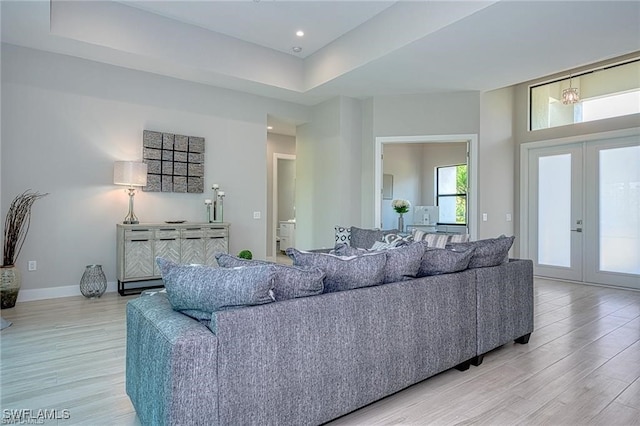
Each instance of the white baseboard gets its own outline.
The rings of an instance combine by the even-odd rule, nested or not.
[[[23,302],[47,299],[76,296],[81,296],[80,287],[77,285],[64,286],[47,288],[37,289],[21,289],[18,296],[17,302]],[[106,292],[117,292],[117,282],[108,282]]]

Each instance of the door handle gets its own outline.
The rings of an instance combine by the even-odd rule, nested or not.
[[[578,228],[574,229],[571,229],[571,231],[580,233],[582,232],[582,228]]]

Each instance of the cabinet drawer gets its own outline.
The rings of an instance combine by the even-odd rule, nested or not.
[[[209,228],[205,230],[205,234],[207,238],[223,238],[228,236],[228,231],[224,228]]]
[[[147,229],[143,229],[137,230],[125,230],[124,235],[125,240],[132,241],[140,241],[149,240],[154,238],[153,234],[153,230]]]
[[[181,232],[181,238],[186,239],[204,238],[204,233],[202,229],[200,228],[188,228],[186,229],[182,229]]]
[[[155,233],[155,238],[159,240],[165,240],[176,239],[180,238],[180,231],[176,229],[157,229]]]

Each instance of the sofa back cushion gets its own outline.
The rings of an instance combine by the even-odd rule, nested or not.
[[[178,264],[159,257],[155,259],[160,269],[170,303],[175,311],[199,311],[210,315],[215,311],[246,306],[256,305],[273,302],[271,294],[276,269],[269,265],[258,265],[249,267],[231,268],[219,268],[200,265],[192,265]]]
[[[426,244],[419,242],[385,250],[387,254],[384,282],[389,283],[411,279],[417,277],[422,261],[423,256],[426,248]]]
[[[249,260],[223,253],[216,253],[216,260],[221,267],[231,268],[245,266],[266,265],[270,265],[275,269],[276,273],[273,288],[273,294],[276,301],[278,301],[321,294],[324,288],[324,279],[325,275],[323,271],[317,267],[309,266],[302,267],[271,263],[260,260]]]
[[[459,252],[447,249],[439,248],[427,248],[424,252],[419,270],[417,275],[420,277],[444,274],[458,272],[467,269],[474,252],[474,248]]]
[[[514,236],[508,237],[502,236],[497,238],[481,240],[463,243],[450,243],[445,246],[449,249],[457,251],[465,251],[471,248],[475,249],[468,267],[473,268],[497,266],[504,263],[508,262],[508,253],[514,241]]]
[[[309,267],[317,267],[325,273],[324,286],[324,292],[327,293],[346,290],[363,287],[379,285],[384,282],[384,277],[386,261],[386,252],[378,252],[351,257],[345,257],[324,253],[317,253],[301,251],[294,248],[287,248],[286,253],[293,261],[294,266]]]

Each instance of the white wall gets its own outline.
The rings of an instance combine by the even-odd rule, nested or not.
[[[361,190],[361,153],[359,145],[362,137],[362,104],[357,100],[342,97],[329,100],[313,107],[310,122],[297,128],[296,171],[296,247],[304,249],[327,247],[334,247],[334,226],[339,225],[358,225],[360,220]]]
[[[514,235],[515,203],[514,196],[518,183],[515,177],[516,152],[513,134],[513,111],[514,107],[513,88],[507,88],[483,93],[481,97],[480,115],[481,119],[480,136],[480,143],[479,208],[479,238],[492,238],[503,234],[508,235]],[[487,221],[482,221],[483,213],[487,213]],[[507,218],[507,214],[511,215],[511,222]]]
[[[109,281],[115,281],[115,224],[122,221],[127,212],[127,196],[122,189],[112,185],[112,169],[114,160],[135,160],[141,158],[143,129],[205,137],[206,142],[205,165],[205,194],[152,193],[138,192],[135,198],[135,212],[142,222],[158,222],[170,219],[201,221],[205,218],[204,199],[212,197],[209,189],[213,183],[219,183],[226,192],[224,219],[231,223],[230,251],[251,249],[257,259],[266,257],[266,213],[267,206],[266,113],[306,120],[306,107],[151,74],[9,45],[2,45],[2,209],[3,217],[12,198],[26,189],[51,193],[34,205],[30,232],[18,262],[23,274],[22,300],[35,294],[29,290],[78,285],[86,264],[101,263]],[[26,263],[30,260],[38,261],[38,271],[27,272]],[[253,211],[262,211],[262,220],[253,220]]]

